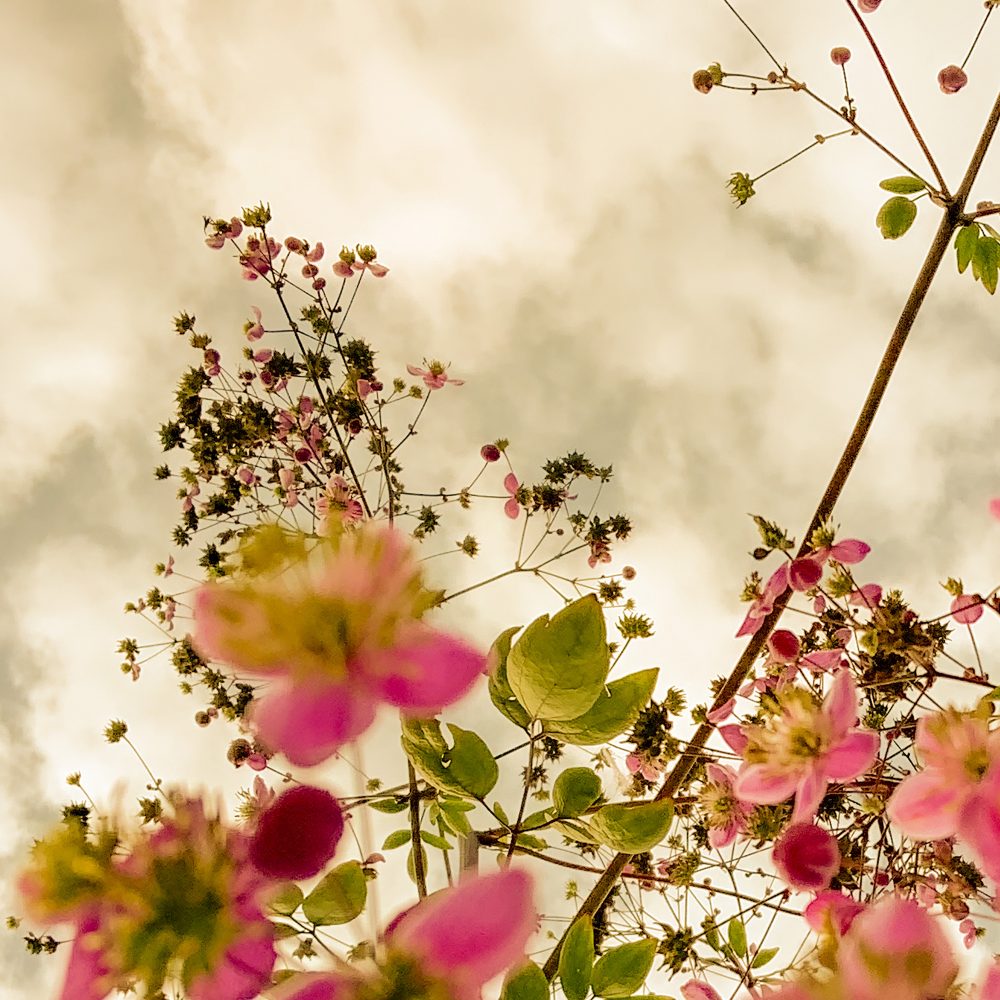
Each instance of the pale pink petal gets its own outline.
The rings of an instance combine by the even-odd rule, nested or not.
[[[805,909],[803,915],[810,927],[818,933],[827,933],[833,931],[840,935],[845,934],[857,916],[865,910],[865,906],[853,900],[842,892],[829,890],[819,893]]]
[[[270,923],[261,917],[261,933],[239,939],[229,947],[222,958],[210,973],[199,976],[193,981],[187,993],[190,1000],[254,1000],[270,982],[276,955],[270,932]]]
[[[379,692],[384,700],[412,715],[434,715],[466,694],[485,670],[486,656],[459,638],[415,622],[402,633],[392,649],[367,657],[359,663],[373,689]]]
[[[100,921],[96,914],[88,914],[81,919],[77,926],[76,938],[73,942],[60,1000],[104,1000],[108,992],[107,986],[101,987],[97,986],[110,971],[104,960],[103,952],[94,947],[96,935],[100,928]]]
[[[407,912],[396,924],[389,938],[390,946],[417,956],[426,970],[454,982],[460,986],[477,988],[521,960],[536,923],[532,879],[527,873],[513,868],[501,872],[470,879],[430,896]]]
[[[823,770],[828,778],[839,781],[850,780],[865,772],[872,764],[877,754],[879,745],[879,735],[871,731],[858,729],[849,732],[839,741],[832,746],[823,757]]]
[[[707,982],[696,980],[691,980],[680,987],[680,991],[685,1000],[721,1000],[719,993]]]
[[[841,857],[836,839],[826,830],[813,823],[792,823],[781,835],[775,843],[772,855],[772,860],[779,875],[793,890],[818,892],[828,888],[833,877],[840,869]]]
[[[1000,883],[1000,808],[994,796],[976,794],[963,806],[960,813],[957,832],[960,840],[970,848],[978,867],[995,882]]]
[[[977,993],[975,995],[975,1000],[1000,1000],[1000,961],[995,960],[989,967]]]
[[[368,262],[368,270],[374,277],[379,278],[384,277],[389,272],[389,268],[376,262]]]
[[[818,671],[828,671],[840,666],[844,657],[843,649],[832,649],[830,650],[822,650],[809,653],[802,657],[802,663]]]
[[[735,724],[718,727],[719,734],[731,749],[740,756],[745,752],[749,743],[748,737],[744,731],[742,726]]]
[[[853,565],[861,562],[871,550],[869,544],[857,539],[847,539],[835,544],[829,550],[827,557],[846,565]]]
[[[747,635],[754,635],[760,628],[767,614],[757,614],[759,602],[755,602],[751,607],[736,634],[737,639]]]
[[[792,815],[792,823],[808,823],[814,816],[822,799],[826,793],[828,783],[817,762],[802,775],[796,789],[795,804]]]
[[[824,702],[824,713],[830,721],[832,733],[835,737],[839,737],[855,724],[858,712],[858,699],[855,683],[851,671],[845,670],[836,675]]]
[[[410,375],[418,377],[423,377],[429,374],[426,370],[410,364],[406,364],[406,370]]]
[[[300,681],[283,680],[270,683],[252,703],[249,710],[249,721],[260,739],[270,750],[283,753],[291,762],[300,766],[312,766],[326,759],[369,727],[375,716],[375,703],[372,693],[356,682],[340,685],[318,680]]]
[[[511,519],[517,519],[520,512],[520,506],[515,498],[513,497],[507,500],[504,506],[504,510],[507,517]],[[593,565],[596,565],[596,560],[595,558]]]
[[[972,624],[979,620],[983,613],[982,599],[980,595],[961,594],[952,601],[950,609],[953,619],[960,624]]]
[[[307,973],[298,973],[273,989],[268,990],[267,997],[271,1000],[349,1000],[353,995],[358,983],[348,977],[330,973]]]
[[[734,786],[734,791],[738,799],[759,804],[778,804],[789,798],[796,790],[800,775],[796,772],[782,771],[767,763],[748,765],[738,774]]]
[[[514,473],[510,472],[505,477],[503,483],[505,490],[512,496],[516,493],[520,485],[518,480]]]
[[[722,827],[713,827],[709,829],[708,838],[711,847],[718,850],[727,846],[735,840],[741,828],[742,825],[738,820],[734,820]]]
[[[995,519],[1000,520],[1000,497],[990,499],[988,506],[989,512]]]
[[[882,589],[880,585],[873,583],[865,585],[858,589],[851,592],[848,596],[848,603],[852,605],[872,608],[876,606],[881,602],[882,596]]]
[[[730,699],[714,710],[707,714],[707,720],[714,724],[721,722],[728,718],[732,713],[735,707],[735,697]]]

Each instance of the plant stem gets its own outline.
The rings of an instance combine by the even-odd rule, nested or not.
[[[418,892],[418,896],[421,900],[427,896],[426,874],[424,869],[422,845],[420,837],[420,794],[417,784],[417,776],[412,764],[408,759],[409,805],[409,815],[414,874]]]
[[[862,448],[903,347],[915,321],[939,265],[949,247],[952,235],[961,220],[964,207],[1000,120],[1000,99],[998,95],[958,191],[949,203],[892,334],[852,432],[802,540],[798,555],[807,552],[812,532],[829,518]],[[774,604],[774,608],[748,643],[726,682],[720,689],[709,711],[715,710],[735,695],[787,604],[792,592],[787,590]],[[698,728],[656,795],[656,800],[672,799],[687,780],[715,726],[704,722]],[[611,862],[577,912],[577,916],[596,914],[632,856],[620,852]],[[551,981],[556,972],[564,936],[549,955],[544,967],[545,976]]]

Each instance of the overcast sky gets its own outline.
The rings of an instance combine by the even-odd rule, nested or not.
[[[429,485],[435,489],[488,439],[509,436],[516,471],[529,479],[544,459],[577,448],[617,469],[607,506],[633,515],[635,538],[615,556],[639,568],[635,591],[658,631],[633,667],[660,665],[664,684],[697,677],[692,702],[737,656],[738,593],[754,541],[747,512],[765,513],[801,533],[833,466],[937,221],[927,202],[906,241],[885,243],[874,227],[881,178],[899,173],[859,138],[839,138],[760,183],[755,200],[736,211],[723,184],[734,170],[758,174],[839,123],[800,94],[695,93],[690,73],[716,59],[733,72],[767,72],[770,66],[720,0],[559,0],[259,3],[37,0],[7,13],[0,200],[6,225],[4,391],[0,396],[0,457],[8,484],[0,498],[5,573],[0,588],[0,729],[9,761],[0,776],[0,871],[8,873],[66,800],[65,774],[82,770],[88,790],[105,800],[118,777],[141,789],[142,775],[121,747],[105,747],[99,733],[109,718],[127,718],[156,772],[189,784],[216,773],[228,734],[220,726],[198,731],[165,663],[133,685],[117,671],[116,640],[136,630],[120,608],[150,585],[152,564],[165,558],[176,502],[150,475],[159,460],[154,428],[168,416],[175,376],[188,360],[170,318],[184,308],[222,343],[236,344],[252,294],[230,262],[201,245],[201,216],[228,216],[261,199],[271,202],[277,232],[338,245],[372,241],[392,274],[361,296],[353,328],[376,341],[389,375],[424,357],[441,357],[467,385],[436,401],[425,432]],[[869,443],[837,512],[845,530],[872,542],[871,578],[904,587],[929,614],[944,607],[937,581],[950,574],[988,590],[1000,538],[983,511],[999,489],[999,307],[948,259],[918,324]],[[869,21],[954,189],[994,97],[997,36],[989,31],[970,65],[970,86],[954,98],[938,92],[936,70],[963,57],[982,13],[980,2],[888,1]],[[922,164],[843,2],[746,0],[740,9],[790,70],[839,106],[842,87],[828,49],[845,44],[861,121],[916,166]],[[62,959],[26,961],[14,933],[0,937],[0,999],[47,996]],[[512,593],[466,610],[482,642],[523,614],[554,610],[544,592]],[[973,198],[1000,198],[994,155]],[[5,912],[18,909],[2,881]]]

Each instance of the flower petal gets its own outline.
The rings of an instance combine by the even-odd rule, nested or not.
[[[958,811],[962,796],[962,790],[953,784],[948,783],[935,768],[907,776],[897,787],[887,803],[886,810],[889,819],[904,835],[916,840],[938,840],[952,836],[956,833],[958,821]]]
[[[337,800],[326,790],[308,786],[297,786],[285,791],[259,816],[249,847],[250,859],[261,872],[275,880],[296,880],[310,878],[318,873],[334,855],[344,830],[343,813]]]
[[[795,804],[792,815],[792,822],[798,824],[807,823],[814,817],[820,803],[826,792],[828,783],[817,762],[801,778],[796,789]]]
[[[830,723],[832,734],[836,737],[842,736],[856,722],[858,711],[858,699],[854,679],[849,670],[844,670],[836,675],[824,702],[824,712]]]
[[[69,962],[60,1000],[104,1000],[108,992],[106,985],[102,987],[98,985],[110,971],[103,959],[103,953],[94,946],[96,934],[100,928],[100,921],[96,914],[91,913],[82,918],[77,926],[77,933],[71,949]]]
[[[852,779],[867,770],[873,762],[878,751],[879,743],[879,735],[872,731],[857,729],[849,732],[828,750],[823,759],[823,770],[828,778],[840,781]]]
[[[759,804],[778,804],[789,798],[796,790],[800,776],[797,772],[783,771],[770,764],[753,764],[745,767],[737,776],[734,786],[734,791],[738,799]]]

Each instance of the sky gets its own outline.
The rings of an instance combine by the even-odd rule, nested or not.
[[[737,657],[738,594],[755,540],[747,513],[762,513],[801,533],[832,469],[938,219],[926,202],[906,240],[885,243],[874,226],[880,179],[899,173],[859,137],[835,139],[760,182],[756,198],[736,210],[724,187],[734,170],[758,174],[840,124],[801,94],[696,93],[691,72],[716,60],[729,72],[768,72],[767,60],[721,1],[567,0],[263,3],[97,0],[85,6],[39,0],[9,13],[3,127],[10,155],[0,160],[0,203],[7,230],[5,390],[0,396],[0,457],[8,486],[0,497],[5,572],[0,583],[0,734],[9,764],[0,774],[0,898],[17,913],[10,880],[32,837],[43,835],[68,795],[64,776],[79,770],[90,793],[106,802],[121,779],[141,789],[139,765],[99,735],[109,718],[126,718],[154,771],[181,782],[213,781],[231,793],[242,781],[218,767],[229,735],[219,726],[199,730],[166,665],[150,667],[137,685],[117,672],[116,641],[136,629],[120,608],[151,585],[151,565],[166,558],[176,501],[150,474],[159,459],[154,429],[168,416],[175,377],[187,360],[170,318],[184,308],[221,342],[235,345],[254,295],[231,262],[202,246],[201,220],[269,200],[277,231],[327,243],[373,242],[392,273],[361,296],[351,322],[378,342],[385,371],[439,357],[467,382],[428,415],[423,469],[433,489],[471,468],[482,442],[507,436],[515,469],[525,479],[546,459],[577,448],[617,471],[606,503],[633,516],[635,536],[615,557],[639,569],[633,593],[658,626],[633,668],[660,665],[663,686],[682,678],[696,702]],[[998,488],[998,305],[948,260],[939,275],[836,516],[847,532],[872,542],[872,577],[905,588],[918,608],[942,609],[946,575],[987,591],[1000,538],[984,512]],[[989,29],[970,63],[968,88],[949,98],[936,88],[936,70],[963,57],[981,18],[981,4],[889,0],[868,20],[953,188],[994,99],[997,35]],[[863,124],[915,166],[920,159],[845,3],[745,0],[739,9],[782,62],[839,107],[842,85],[828,49],[849,45],[851,86]],[[0,1000],[50,995],[62,960],[28,960],[15,933],[0,935]],[[485,643],[503,627],[552,608],[545,592],[509,588],[466,609],[464,624]],[[1000,199],[994,153],[972,198]],[[511,540],[502,516],[483,516],[481,529],[500,548]],[[987,656],[997,637],[985,628],[979,639]]]

